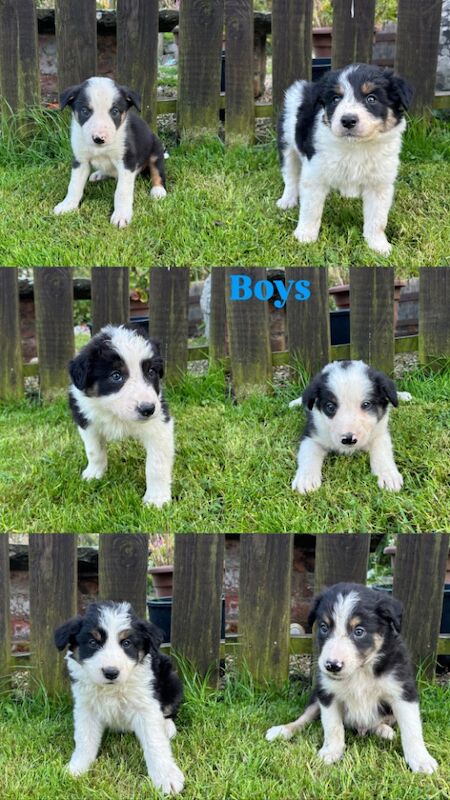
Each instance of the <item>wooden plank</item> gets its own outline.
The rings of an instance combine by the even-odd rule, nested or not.
[[[372,366],[383,371],[390,376],[393,372],[394,362],[394,269],[390,267],[362,267],[358,268],[350,268],[350,300],[351,306],[350,323],[351,359],[361,359]]]
[[[68,386],[68,375],[67,366],[74,353],[73,306],[73,268],[40,267],[34,269],[34,288],[36,335],[39,360],[40,388],[43,395],[50,398],[54,391]]]
[[[419,357],[420,363],[437,369],[444,362],[450,358],[450,267],[428,267],[420,269],[419,295]]]
[[[218,130],[219,114],[219,98],[221,59],[223,28],[223,12],[224,0],[184,0],[180,7],[179,24],[179,40],[177,128],[179,134],[183,139],[211,134],[216,135]]]
[[[282,107],[286,89],[296,80],[301,79],[311,80],[312,68],[312,24],[313,0],[273,0],[272,6],[273,100],[274,115],[278,115]]]
[[[97,74],[97,37],[96,0],[79,0],[75,3],[71,0],[55,0],[55,20],[58,68],[58,88],[60,92],[69,87],[80,83]]]
[[[105,325],[110,324],[119,325],[128,323],[130,314],[129,283],[129,269],[125,267],[93,267],[91,274],[91,308],[92,332],[96,333]]]
[[[214,267],[211,271],[211,289],[210,312],[209,345],[209,356],[210,364],[224,359],[227,354],[227,323],[226,312],[225,289],[226,268]]]
[[[178,383],[187,369],[188,349],[188,319],[189,297],[189,268],[185,267],[155,267],[150,269],[149,312],[149,326],[150,336],[159,342],[161,347],[161,353],[165,363],[165,381],[172,384]]]
[[[35,4],[34,0],[1,0],[0,5],[0,95],[2,99],[1,111],[8,113],[26,109],[33,105],[38,105],[40,101],[39,59],[38,50],[38,31]]]
[[[49,694],[54,694],[67,687],[64,653],[58,653],[54,643],[54,632],[57,627],[75,615],[77,611],[77,534],[29,534],[29,575],[30,593],[31,661],[33,668],[34,690],[42,683]]]
[[[136,91],[141,95],[142,105],[142,116],[150,126],[157,127],[156,112],[158,68],[158,31],[159,23],[158,0],[117,0],[117,71],[119,82]]]
[[[106,534],[99,535],[99,597],[103,600],[128,601],[140,617],[146,618],[147,578],[149,534]]]
[[[281,686],[288,678],[292,558],[293,560],[293,534],[245,534],[240,537],[239,617],[239,628],[241,647],[240,655],[241,664],[247,667],[256,683],[261,684],[269,681]]]
[[[253,0],[225,0],[225,29],[226,49],[225,72],[225,98],[226,102],[225,123],[225,140],[228,145],[248,145],[253,143],[254,139],[254,52],[253,48],[254,34],[253,11]]]
[[[393,593],[404,605],[402,634],[407,644],[416,668],[422,667],[425,679],[433,680],[434,674],[443,600],[443,594],[450,539],[448,534],[423,533],[423,534],[404,534],[397,536],[397,546],[394,564],[394,574]]]
[[[441,15],[442,0],[423,0],[419,2],[411,2],[411,0],[398,0],[395,71],[410,82],[415,89],[415,95],[411,109],[413,113],[420,114],[432,107],[434,99]]]
[[[340,69],[352,63],[371,63],[374,36],[376,0],[333,0],[332,60],[332,69]]]
[[[268,383],[272,377],[269,325],[268,303],[257,299],[254,294],[248,300],[232,300],[230,288],[232,275],[244,275],[251,281],[252,293],[256,283],[267,279],[267,268],[256,267],[254,268],[228,268],[226,274],[226,288],[227,319],[233,388],[237,397],[243,397],[249,393],[256,390],[264,392],[268,390]]]
[[[11,666],[11,631],[10,608],[10,570],[9,547],[9,535],[4,533],[0,535],[0,688],[4,686],[4,679],[8,679]]]
[[[320,592],[324,588],[343,581],[366,584],[370,543],[370,534],[358,533],[360,534],[324,534],[316,536],[315,564],[314,583],[316,592]]]
[[[312,376],[330,361],[330,333],[328,283],[328,269],[312,267],[287,267],[286,272],[286,286],[292,280],[293,286],[289,293],[287,303],[287,328],[290,364],[298,372],[301,366]],[[295,290],[297,281],[308,281],[311,294],[307,300],[301,302],[295,298]]]
[[[0,339],[2,343],[0,350],[0,400],[20,400],[24,394],[22,360],[21,335],[20,328],[19,303],[18,272],[16,268],[0,267]]]
[[[219,654],[221,623],[224,559],[224,542],[225,538],[223,534],[177,534],[175,538],[174,573],[171,643],[172,649],[186,663],[203,677],[208,675],[211,684],[216,686],[219,672]]]

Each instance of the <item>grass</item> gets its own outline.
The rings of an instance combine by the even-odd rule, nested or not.
[[[53,206],[64,197],[69,178],[71,160],[67,116],[49,109],[31,110],[27,121],[4,122],[0,134],[0,263],[14,266],[63,265],[178,266],[241,266],[328,265],[335,266],[393,264],[399,277],[417,273],[419,266],[449,264],[450,200],[450,135],[444,121],[412,120],[405,138],[400,174],[387,232],[394,246],[390,258],[383,258],[369,250],[362,237],[362,202],[333,195],[327,200],[320,239],[315,245],[300,245],[293,237],[297,211],[280,212],[274,204],[282,189],[273,134],[267,134],[266,141],[252,147],[225,149],[219,138],[176,146],[171,133],[165,136],[172,157],[166,162],[169,194],[161,204],[150,200],[147,181],[137,181],[134,219],[127,231],[114,230],[109,224],[114,189],[111,181],[88,185],[80,210],[57,218],[52,213]]]
[[[359,737],[348,731],[346,736],[347,748],[342,762],[327,768],[318,762],[316,754],[322,743],[321,723],[315,722],[291,741],[265,742],[264,733],[270,725],[293,719],[306,702],[306,695],[299,697],[296,687],[256,690],[247,681],[232,680],[221,693],[208,691],[200,682],[188,684],[178,720],[178,733],[173,743],[174,755],[186,778],[183,800],[313,800],[372,800],[443,800],[450,796],[450,769],[448,758],[450,743],[450,687],[421,684],[421,706],[427,747],[439,763],[439,770],[432,776],[411,773],[404,762],[398,735],[392,743],[373,736]],[[87,775],[75,780],[63,770],[72,751],[72,723],[71,704],[66,697],[49,700],[42,690],[34,697],[16,698],[6,695],[0,698],[0,769],[2,776],[2,800],[25,797],[29,800],[59,800],[62,796],[80,800],[151,800],[160,796],[146,776],[144,760],[138,743],[132,734],[107,733],[97,761]]]
[[[68,531],[84,533],[115,532],[307,532],[314,533],[383,531],[387,533],[445,531],[450,529],[450,488],[448,482],[449,423],[448,394],[450,372],[428,375],[418,370],[397,383],[400,389],[412,392],[414,400],[393,411],[391,425],[396,461],[405,481],[400,494],[379,490],[374,476],[370,472],[367,454],[355,454],[353,458],[327,457],[324,468],[324,483],[319,491],[302,497],[290,490],[304,413],[288,409],[288,401],[301,393],[298,385],[275,386],[271,395],[254,394],[236,406],[227,395],[224,379],[220,372],[201,377],[187,376],[179,387],[167,393],[176,425],[177,455],[175,463],[172,504],[161,511],[143,507],[141,500],[144,490],[144,453],[135,441],[109,444],[109,468],[103,480],[87,483],[79,479],[85,460],[82,444],[69,417],[65,397],[48,406],[25,401],[0,408],[0,439],[2,443],[0,497],[4,498],[0,524],[0,532]]]

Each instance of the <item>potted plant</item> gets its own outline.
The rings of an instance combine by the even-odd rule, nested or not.
[[[149,561],[148,574],[151,578],[154,591],[157,598],[172,597],[173,577],[174,543],[173,534],[165,534],[163,535],[151,534],[149,546]]]

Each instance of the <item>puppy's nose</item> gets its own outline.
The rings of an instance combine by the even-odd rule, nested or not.
[[[326,670],[332,673],[338,673],[342,670],[343,666],[343,662],[339,661],[326,661],[325,666]]]
[[[342,116],[341,121],[342,126],[347,129],[351,129],[355,127],[358,121],[358,116],[351,114],[347,114]]]
[[[351,446],[355,445],[357,443],[357,439],[355,438],[351,432],[350,432],[341,437],[341,444]]]
[[[105,139],[102,137],[98,135],[95,135],[92,137],[95,144],[100,145],[104,144],[105,143]]]
[[[118,669],[114,667],[105,667],[107,668],[102,668],[102,671],[104,675],[107,680],[113,681],[118,677],[119,673],[119,669]]]
[[[153,403],[142,403],[141,405],[137,406],[137,410],[140,416],[144,418],[147,418],[154,414],[155,408],[155,404]]]

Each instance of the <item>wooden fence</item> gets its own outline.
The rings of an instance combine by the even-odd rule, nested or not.
[[[293,534],[247,534],[240,537],[239,635],[220,639],[224,560],[224,534],[178,534],[175,539],[174,575],[171,649],[190,663],[199,674],[210,676],[211,683],[216,684],[220,661],[226,654],[234,654],[239,663],[247,667],[257,683],[272,681],[279,685],[287,679],[289,653],[312,653],[311,635],[290,636],[291,577],[293,556]],[[8,534],[0,537],[0,676],[7,680],[14,666],[29,666],[33,677],[52,692],[64,686],[63,659],[53,645],[53,629],[77,612],[77,534],[29,534],[31,653],[29,661],[12,657],[9,615],[9,569]],[[446,567],[449,551],[449,534],[406,534],[397,536],[393,592],[405,605],[403,633],[416,666],[421,666],[428,677],[432,678],[437,654],[450,654],[450,635],[439,635]],[[148,534],[104,534],[99,537],[99,595],[100,599],[129,600],[141,616],[146,607]],[[339,581],[366,582],[370,541],[370,534],[325,534],[316,536],[315,591]]]
[[[311,79],[313,0],[272,0],[272,14],[254,17],[252,0],[183,0],[179,16],[170,11],[163,17],[158,13],[158,0],[117,0],[116,30],[117,40],[117,78],[122,83],[129,83],[143,95],[143,116],[154,125],[157,112],[177,111],[177,125],[180,137],[218,131],[222,51],[225,46],[226,60],[225,81],[226,139],[228,143],[253,141],[255,116],[268,116],[279,111],[285,89],[297,78]],[[0,0],[0,91],[12,110],[38,103],[40,99],[37,18],[34,0]],[[419,112],[449,98],[435,98],[434,93],[442,0],[399,0],[395,67],[416,87],[414,111]],[[55,21],[57,44],[59,90],[76,84],[97,72],[97,25],[95,0],[56,0]],[[356,61],[371,61],[374,35],[375,0],[333,0],[332,64],[337,68]],[[179,63],[178,100],[157,104],[157,70],[158,32],[174,26],[178,20],[179,24]],[[264,41],[269,32],[272,44],[273,106],[254,105],[254,41]]]
[[[189,268],[149,268],[149,334],[161,343],[166,366],[166,381],[174,385],[187,370],[188,361],[209,359],[210,364],[218,362],[231,371],[234,393],[239,398],[256,389],[269,390],[273,366],[290,363],[294,375],[301,369],[312,375],[331,360],[351,358],[364,360],[389,374],[393,372],[395,353],[418,351],[421,364],[433,367],[450,358],[450,268],[421,268],[419,285],[419,335],[394,338],[394,268],[350,268],[350,344],[331,346],[327,268],[295,267],[285,269],[285,282],[309,281],[309,300],[296,300],[292,289],[286,302],[286,325],[289,350],[271,353],[268,304],[254,297],[245,301],[230,300],[231,276],[245,275],[254,287],[258,282],[267,280],[267,268],[213,268],[211,272],[211,309],[209,346],[188,346]],[[34,268],[34,295],[38,364],[22,364],[18,292],[18,269],[0,267],[0,337],[4,344],[0,351],[0,400],[20,399],[24,391],[24,376],[39,374],[41,394],[50,398],[55,391],[68,387],[67,366],[75,351],[73,320],[73,268]],[[106,324],[129,323],[129,268],[94,267],[91,274],[91,316],[94,333]]]

